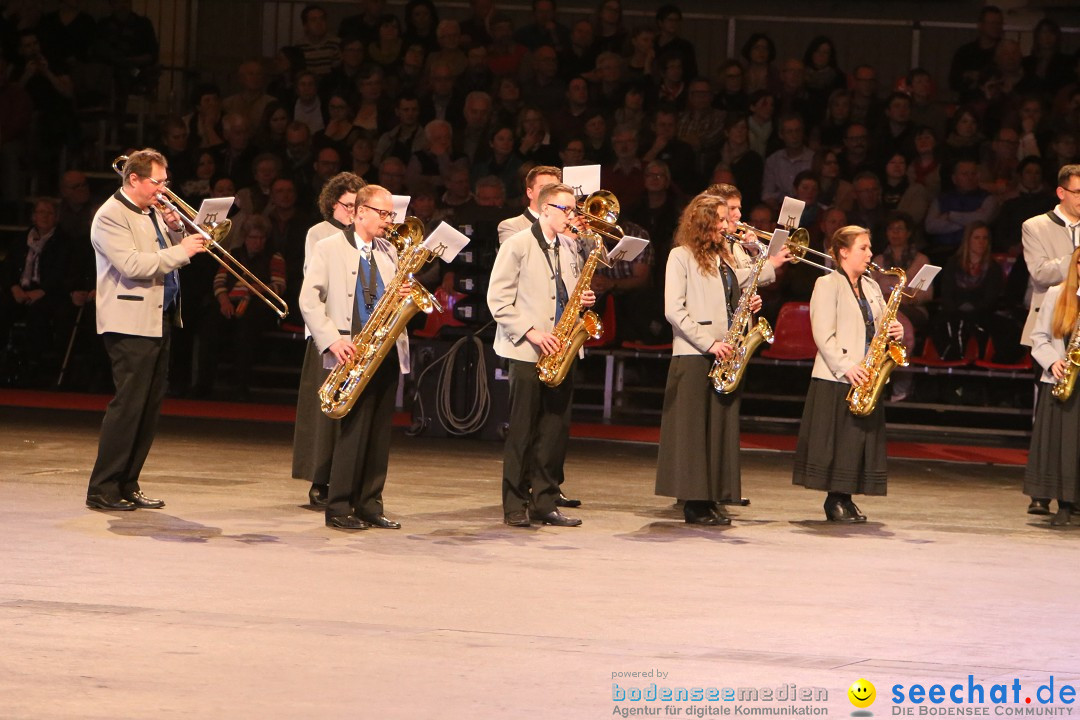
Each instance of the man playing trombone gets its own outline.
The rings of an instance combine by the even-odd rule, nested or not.
[[[123,186],[97,211],[90,230],[97,261],[96,303],[98,332],[102,337],[111,362],[116,394],[108,406],[101,428],[97,458],[88,484],[86,505],[98,510],[128,510],[163,507],[165,502],[144,496],[139,485],[139,476],[153,440],[166,388],[171,326],[181,326],[178,269],[187,264],[194,255],[205,250],[203,237],[197,234],[184,236],[183,220],[172,211],[160,209],[158,195],[168,185],[166,159],[156,150],[144,149],[130,155],[122,167]]]

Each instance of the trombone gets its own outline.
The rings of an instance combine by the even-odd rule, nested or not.
[[[807,252],[832,261],[831,255],[809,247],[810,240],[808,231],[804,228],[799,228],[794,230],[783,245],[791,252],[791,263],[797,263],[802,262],[818,268],[826,272],[833,272],[835,269],[806,258]],[[735,222],[736,228],[753,234],[767,242],[771,240],[774,234],[764,231],[742,222]]]
[[[201,226],[193,222],[198,213],[170,189],[163,186],[155,197],[161,205],[173,211],[189,229],[203,237],[207,253],[283,320],[288,314],[289,310],[286,302],[268,285],[238,261],[221,243],[231,230],[232,221],[228,219]],[[129,159],[125,154],[113,159],[112,168],[123,178],[123,164]]]
[[[614,193],[606,190],[599,190],[592,193],[578,203],[576,209],[577,214],[584,218],[590,230],[604,237],[617,242],[623,238],[625,233],[617,224],[620,211],[620,204]]]

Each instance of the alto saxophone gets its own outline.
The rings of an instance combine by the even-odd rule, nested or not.
[[[587,229],[581,234],[582,239],[587,239],[593,242],[594,246],[585,262],[577,282],[553,331],[560,344],[558,351],[550,355],[543,355],[536,364],[539,379],[549,387],[556,387],[564,381],[576,354],[586,340],[599,338],[603,331],[602,321],[592,310],[588,310],[581,316],[581,296],[590,286],[592,277],[601,257],[605,253],[602,235]]]
[[[847,400],[850,411],[857,416],[864,417],[869,415],[874,411],[882,391],[893,369],[898,366],[903,367],[908,366],[907,351],[903,345],[890,339],[888,333],[889,327],[896,318],[906,285],[907,279],[905,271],[900,268],[883,269],[871,262],[869,266],[881,274],[897,276],[898,281],[891,294],[884,313],[881,318],[862,365],[868,375],[867,381],[861,384],[853,384],[847,395]]]
[[[347,415],[411,318],[420,311],[430,314],[434,310],[441,310],[440,303],[424,288],[416,283],[408,296],[402,297],[398,293],[401,286],[432,257],[431,251],[422,246],[424,231],[423,223],[415,217],[408,217],[403,223],[391,226],[386,238],[397,247],[398,259],[395,275],[387,285],[360,332],[351,339],[358,350],[352,358],[335,366],[318,391],[322,413],[334,419],[341,419]]]
[[[1071,396],[1075,388],[1080,371],[1080,315],[1077,320],[1066,351],[1066,361],[1063,378],[1055,383],[1051,391],[1054,398],[1062,402],[1067,401]]]
[[[717,358],[709,373],[715,390],[722,394],[730,394],[738,387],[748,365],[748,361],[762,342],[772,343],[774,339],[773,332],[767,320],[761,317],[756,324],[752,325],[753,313],[750,308],[751,299],[756,293],[759,277],[768,257],[768,250],[760,240],[754,239],[748,243],[756,248],[757,254],[751,268],[751,283],[741,296],[723,342],[731,346],[734,351],[726,358]]]

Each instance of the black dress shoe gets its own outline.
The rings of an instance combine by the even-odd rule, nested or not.
[[[117,511],[131,511],[136,509],[136,505],[131,501],[124,499],[111,500],[100,494],[86,496],[86,506],[93,509]]]
[[[853,517],[845,506],[843,499],[829,496],[824,503],[824,509],[827,519],[831,522],[842,522],[851,523],[855,522],[855,518]]]
[[[694,501],[687,501],[684,506],[684,518],[686,523],[690,524],[715,526],[725,524],[721,521],[721,517],[714,509],[712,505]],[[726,524],[730,524],[730,519],[728,519]]]
[[[540,522],[545,525],[550,525],[562,527],[571,527],[580,526],[582,523],[581,519],[565,516],[557,509],[545,514],[530,514],[531,519]]]
[[[568,498],[560,492],[559,496],[556,499],[555,503],[557,507],[577,508],[581,506],[582,502],[578,499],[570,499]]]
[[[504,524],[514,527],[530,527],[531,524],[525,510],[517,510],[513,511],[507,512],[504,515]]]
[[[751,501],[747,498],[743,497],[743,498],[721,501],[721,504],[740,506],[749,506]]]
[[[363,520],[371,526],[384,529],[400,529],[401,525],[399,522],[393,521],[380,514],[376,516],[365,516]]]
[[[148,498],[140,490],[128,495],[125,499],[132,503],[136,508],[151,509],[157,509],[165,507],[165,501],[158,499]]]
[[[857,523],[865,523],[867,519],[865,515],[864,515],[850,498],[848,498],[842,502],[844,509],[851,518],[850,522]]]
[[[1028,506],[1027,513],[1034,515],[1050,515],[1049,499],[1039,498],[1033,498]]]
[[[713,503],[710,509],[710,513],[717,518],[717,525],[731,525],[731,518],[724,513],[717,503]]]
[[[1072,509],[1059,507],[1059,509],[1051,519],[1049,523],[1053,526],[1068,526],[1071,522],[1071,515]]]
[[[320,507],[326,507],[327,503],[327,494],[328,488],[324,485],[317,485],[313,483],[308,493],[309,505],[319,508]]]
[[[369,523],[353,515],[341,516],[327,517],[325,523],[327,527],[344,530],[362,530],[372,527]]]

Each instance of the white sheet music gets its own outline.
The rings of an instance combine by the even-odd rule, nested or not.
[[[916,291],[925,291],[930,289],[932,281],[942,269],[941,267],[928,264],[923,266],[907,284],[908,289]]]
[[[228,213],[234,202],[234,197],[227,197],[225,198],[211,198],[205,199],[202,203],[194,221],[196,225],[219,224],[228,218]]]
[[[770,257],[778,253],[783,247],[785,242],[788,240],[789,234],[787,230],[779,227],[773,234],[768,247],[768,254]]]
[[[439,224],[424,241],[423,246],[431,251],[433,255],[448,263],[452,261],[462,249],[469,243],[470,239],[452,226],[445,222]]]
[[[629,262],[637,258],[649,243],[649,241],[642,238],[627,235],[622,238],[608,254],[607,259],[607,263],[620,262]]]
[[[796,228],[800,226],[801,217],[805,208],[805,202],[789,197],[785,197],[777,221],[778,226],[789,228]]]
[[[563,183],[573,188],[575,194],[579,196],[588,195],[601,189],[601,165],[576,166],[563,168]]]
[[[394,215],[393,221],[396,223],[401,223],[406,219],[408,207],[411,201],[411,196],[406,196],[392,195]]]

